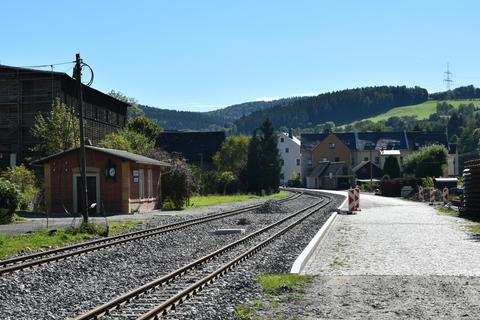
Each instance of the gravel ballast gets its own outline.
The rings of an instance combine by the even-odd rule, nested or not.
[[[140,285],[150,281],[229,243],[246,235],[214,235],[214,230],[221,228],[229,228],[237,226],[238,220],[245,217],[250,223],[244,226],[247,234],[284,217],[286,214],[256,214],[252,212],[215,221],[188,228],[176,233],[129,243],[65,260],[2,276],[0,280],[0,313],[3,319],[61,319],[70,318],[106,302]],[[282,204],[292,212],[318,200],[310,196],[302,196],[301,198]]]

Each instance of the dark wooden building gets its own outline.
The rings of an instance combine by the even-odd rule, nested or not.
[[[189,163],[194,164],[204,169],[208,170],[213,167],[213,155],[220,150],[222,144],[225,139],[225,131],[215,131],[211,132],[203,131],[163,131],[160,135],[157,141],[157,145],[164,150],[171,153],[180,153]]]
[[[54,72],[0,65],[0,170],[8,166],[13,166],[24,162],[25,158],[34,156],[29,149],[38,141],[31,135],[30,130],[37,114],[50,112],[53,101],[57,96],[67,105],[77,107],[75,80],[66,74],[59,72]],[[126,121],[128,103],[127,104],[88,86],[83,86],[85,118],[85,136],[95,144],[106,135],[124,126]]]

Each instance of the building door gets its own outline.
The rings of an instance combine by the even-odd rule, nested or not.
[[[88,201],[89,211],[89,215],[93,215],[96,211],[96,208],[90,208],[90,205],[96,202],[98,207],[99,205],[97,202],[97,192],[96,187],[97,185],[96,176],[87,176]],[[82,211],[81,208],[83,202],[84,204],[82,188],[81,186],[82,184],[81,178],[79,175],[76,179],[77,188],[77,212],[79,213]]]

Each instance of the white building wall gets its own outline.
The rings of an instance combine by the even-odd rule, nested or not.
[[[286,184],[290,176],[295,172],[301,174],[300,149],[300,140],[295,137],[290,138],[287,133],[282,133],[278,135],[277,144],[279,151],[280,156],[282,160],[280,184]]]

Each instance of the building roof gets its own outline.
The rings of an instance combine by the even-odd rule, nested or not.
[[[356,172],[363,167],[370,164],[371,163],[373,167],[375,167],[379,169],[381,168],[376,164],[372,162],[369,160],[367,161],[362,161],[357,165],[353,168],[352,169],[353,172]]]
[[[362,133],[356,133],[357,139],[357,148],[361,150],[379,150],[383,149],[387,150],[391,150],[408,149],[408,144],[406,136],[404,132],[364,132]]]
[[[100,152],[121,158],[127,160],[140,164],[160,166],[168,167],[172,165],[164,161],[160,161],[140,155],[132,153],[127,151],[115,149],[103,148],[92,146],[85,146],[86,149],[92,150]],[[79,149],[79,147],[60,152],[40,159],[31,163],[33,164],[40,164],[64,154],[75,151]]]
[[[408,141],[411,149],[416,150],[426,145],[439,144],[443,145],[448,148],[448,144],[447,137],[446,133],[442,132],[407,132]]]
[[[175,152],[182,154],[183,157],[189,161],[202,161],[211,162],[214,154],[220,150],[222,144],[225,139],[225,131],[163,131],[157,140],[157,145],[164,150],[171,153]]]
[[[312,150],[331,133],[306,133],[301,135],[301,145],[302,149]],[[349,148],[352,150],[356,150],[355,133],[332,133],[336,136]]]
[[[380,155],[383,156],[397,156],[401,154],[400,150],[380,150]]]
[[[292,137],[291,139],[289,135],[290,134],[283,132],[279,134],[282,135],[287,138],[289,139],[299,146],[300,146],[301,142],[297,137],[293,136]]]
[[[313,177],[317,177],[330,176],[331,173],[332,175],[333,176],[340,176],[351,175],[349,169],[348,171],[348,167],[344,161],[336,162],[324,161],[326,162],[320,162],[313,170],[308,176]]]
[[[28,77],[27,81],[36,79],[40,76],[54,77],[63,79],[61,90],[72,96],[75,96],[76,86],[76,81],[66,73],[62,72],[50,71],[4,65],[0,64],[0,71],[2,71],[2,75],[11,78],[16,79],[18,73],[23,77]],[[85,101],[94,104],[104,107],[122,114],[126,114],[127,108],[130,104],[117,99],[96,89],[82,84],[82,90],[84,94]],[[9,70],[15,72],[9,75]]]
[[[333,133],[348,147],[352,150],[417,150],[421,147],[433,144],[441,144],[448,148],[447,133],[439,132],[400,132],[365,132]],[[322,141],[328,136],[328,133],[317,133],[313,134],[309,133],[301,135],[301,147],[305,150],[312,150]],[[450,149],[450,153],[454,153],[455,149]]]

